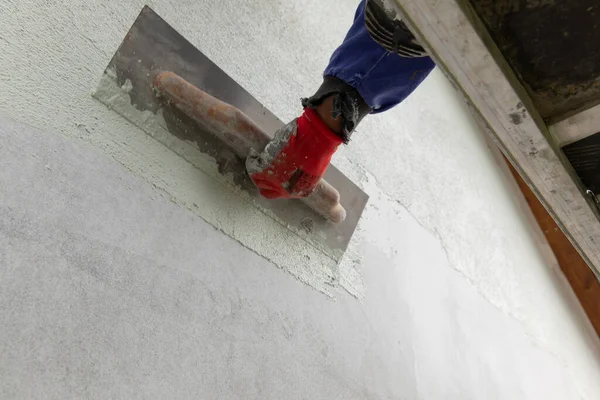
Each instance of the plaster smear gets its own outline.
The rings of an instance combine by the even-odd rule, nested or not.
[[[209,165],[202,171],[191,163],[203,160],[186,160],[136,126],[91,97],[105,68],[145,3],[137,0],[125,3],[88,2],[84,5],[77,2],[6,0],[2,3],[7,26],[11,27],[0,34],[0,60],[4,66],[0,72],[0,111],[16,119],[69,137],[82,139],[103,151],[134,173],[154,185],[157,191],[186,207],[217,228],[304,282],[331,296],[342,281],[346,283],[345,289],[355,294],[363,292],[361,279],[339,279],[348,269],[338,269],[336,261],[299,237],[211,177]],[[302,41],[294,46],[295,52],[291,52],[284,46],[255,38],[262,30],[248,30],[249,35],[230,35],[229,23],[257,22],[267,27],[279,24],[284,27],[275,38],[290,40],[297,37],[298,20],[287,2],[267,7],[275,13],[263,13],[262,8],[268,4],[245,1],[217,3],[167,0],[147,3],[180,32],[259,99],[267,107],[286,120],[297,114],[300,109],[299,94],[307,92],[306,87],[319,85],[319,68],[297,69],[301,62],[320,66],[322,54],[335,46],[338,40],[334,34],[310,46],[314,50],[317,45],[321,51],[309,52]],[[315,14],[325,22],[329,19],[325,15],[338,8],[335,4],[320,3],[327,12]],[[353,6],[344,10],[351,19]],[[314,80],[311,84],[299,83],[307,78]],[[340,35],[347,28],[339,26]],[[253,60],[249,70],[246,60]],[[297,72],[291,78],[288,70]],[[262,19],[253,17],[258,11]],[[257,52],[261,54],[269,57],[256,57]]]
[[[309,233],[305,230],[289,225],[269,209],[262,206],[251,196],[234,183],[233,174],[224,174],[219,171],[215,159],[198,150],[197,146],[194,141],[183,140],[170,133],[162,114],[162,107],[156,114],[150,111],[141,111],[132,105],[128,93],[134,88],[129,79],[119,88],[116,73],[113,68],[108,68],[102,76],[98,87],[93,97],[101,101],[110,109],[115,111],[137,126],[143,129],[148,134],[222,184],[226,188],[230,190],[271,218],[287,228],[330,257],[335,261],[339,261],[343,254],[342,250],[329,247],[324,242],[325,233],[316,228]]]
[[[233,181],[220,173],[214,159],[198,150],[195,145],[179,139],[170,133],[160,111],[156,115],[150,111],[140,111],[131,105],[128,93],[133,87],[128,80],[121,88],[116,82],[116,73],[108,69],[103,75],[96,91],[93,96],[137,126],[198,169],[195,175],[203,175],[204,179],[197,178],[180,186],[152,176],[151,181],[155,186],[167,192],[174,202],[182,204],[224,233],[291,273],[302,281],[330,296],[333,295],[331,289],[339,285],[355,297],[362,298],[364,294],[362,276],[356,271],[360,266],[360,262],[348,262],[357,258],[351,256],[344,258],[342,267],[338,268],[338,262],[342,256],[343,251],[331,249],[319,241],[319,232],[315,232],[314,237],[303,235],[301,231],[284,223],[271,212],[255,203],[248,193],[238,188]]]

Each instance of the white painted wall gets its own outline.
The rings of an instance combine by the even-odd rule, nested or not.
[[[278,268],[294,270],[274,263],[209,226],[189,204],[200,207],[210,180],[175,154],[90,97],[104,69],[144,2],[0,0],[2,23],[0,35],[0,311],[0,398],[226,398],[599,399],[598,341],[571,294],[511,182],[445,78],[436,71],[406,103],[391,112],[365,120],[350,145],[336,155],[334,163],[372,195],[349,252],[339,268],[323,263],[307,263],[303,268],[329,268],[343,279],[357,279],[346,271],[357,270],[362,286],[349,295],[340,288],[330,288],[330,298]],[[148,4],[282,119],[291,119],[300,112],[299,98],[316,89],[329,54],[342,39],[354,13],[355,1],[157,1]]]

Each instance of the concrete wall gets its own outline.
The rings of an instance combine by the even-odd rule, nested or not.
[[[598,343],[517,191],[515,186],[443,76],[436,71],[406,103],[391,112],[365,120],[350,145],[338,153],[333,162],[372,196],[346,258],[338,266],[318,265],[322,268],[339,268],[362,285],[350,294],[340,285],[325,293],[301,282],[247,244],[233,240],[203,220],[190,204],[203,208],[201,190],[215,190],[201,172],[90,97],[104,69],[144,2],[69,2],[0,0],[3,18],[0,42],[0,399],[59,398],[157,398],[538,399],[599,399]],[[342,38],[352,18],[356,1],[158,1],[149,5],[282,119],[294,118],[300,110],[298,99],[314,90],[329,55]],[[315,267],[306,248],[306,269]]]

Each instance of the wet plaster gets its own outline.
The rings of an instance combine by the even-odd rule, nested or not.
[[[366,266],[364,278],[368,294],[362,303],[343,293],[334,302],[286,273],[157,192],[154,187],[87,143],[40,130],[0,117],[0,194],[3,200],[0,210],[0,299],[0,394],[2,398],[186,398],[277,399],[283,398],[348,399],[400,398],[417,399],[477,398],[518,399],[593,399],[585,368],[572,375],[573,361],[522,328],[522,324],[487,301],[465,277],[449,266],[447,251],[406,209],[380,191],[369,177],[365,184],[374,194],[375,207],[369,207],[363,228],[372,235],[357,244]],[[574,327],[585,329],[576,311],[559,302],[552,305],[554,311],[572,311],[559,317],[565,326],[557,332],[570,355],[590,363],[593,339],[582,341]]]
[[[600,397],[596,341],[550,255],[540,250],[539,238],[475,123],[440,72],[436,70],[406,103],[387,114],[365,119],[349,145],[337,153],[333,163],[372,196],[349,248],[339,265],[319,256],[314,247],[305,248],[277,224],[266,224],[265,216],[193,164],[91,97],[106,65],[144,3],[3,1],[6,29],[0,33],[0,114],[40,129],[25,142],[0,140],[3,203],[0,234],[1,291],[2,367],[1,389],[13,397],[98,398],[282,398],[435,398],[594,399]],[[345,33],[354,12],[355,1],[195,2],[152,1],[148,4],[278,116],[287,121],[300,113],[299,99],[320,85],[320,71]],[[250,245],[239,238],[252,232],[261,232]],[[324,32],[318,41],[310,40],[314,31]],[[353,296],[335,287],[342,284]],[[44,150],[43,161],[34,157]]]

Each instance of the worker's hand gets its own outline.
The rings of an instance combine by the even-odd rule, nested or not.
[[[263,197],[270,199],[281,198],[299,198],[309,196],[324,174],[334,153],[343,140],[326,125],[316,111],[310,108],[306,108],[303,114],[277,131],[274,138],[261,153],[252,150],[246,161],[247,171]]]

